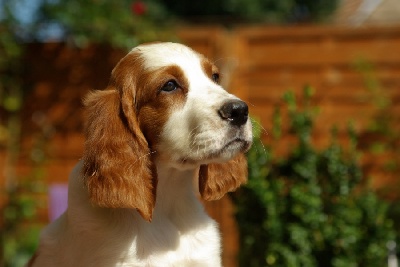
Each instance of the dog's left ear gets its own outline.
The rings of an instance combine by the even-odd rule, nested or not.
[[[199,177],[199,190],[200,194],[204,200],[216,200],[222,198],[227,192],[231,192],[235,190],[242,184],[246,183],[248,174],[246,157],[243,153],[239,153],[236,157],[229,161],[224,163],[214,163],[200,166]]]

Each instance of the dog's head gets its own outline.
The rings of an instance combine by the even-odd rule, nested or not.
[[[119,62],[112,72],[109,86],[106,90],[93,92],[86,97],[85,104],[88,112],[83,172],[91,201],[100,207],[125,208],[136,208],[145,220],[150,220],[155,203],[157,180],[156,163],[164,164],[177,169],[199,168],[199,190],[202,197],[207,200],[219,199],[227,192],[234,190],[247,179],[247,164],[243,153],[249,149],[252,141],[251,123],[248,117],[248,107],[243,101],[225,91],[219,84],[219,73],[217,67],[204,57],[183,45],[171,43],[143,44],[135,48]]]

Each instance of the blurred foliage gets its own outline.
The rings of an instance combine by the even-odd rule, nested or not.
[[[47,203],[43,197],[47,189],[44,179],[46,177],[44,163],[48,158],[45,152],[47,144],[53,133],[51,125],[45,122],[40,125],[40,132],[31,133],[34,141],[33,145],[30,148],[30,152],[27,167],[31,168],[28,174],[23,176],[13,173],[13,177],[7,177],[13,179],[7,183],[5,191],[0,194],[6,193],[6,203],[2,210],[3,220],[1,224],[0,233],[2,243],[3,261],[0,266],[9,267],[21,267],[25,265],[33,254],[37,246],[39,239],[39,231],[44,227],[40,212],[47,209]],[[8,162],[8,168],[15,168],[16,162]]]
[[[248,154],[249,170],[249,182],[241,191],[234,195],[237,211],[236,217],[238,222],[240,235],[240,248],[239,256],[241,266],[283,266],[287,267],[308,266],[340,267],[359,266],[385,266],[387,254],[386,242],[395,239],[393,223],[388,217],[388,204],[382,200],[369,188],[362,183],[363,173],[357,161],[357,140],[355,132],[349,126],[350,149],[344,150],[338,143],[335,130],[332,131],[331,145],[322,151],[318,151],[312,146],[311,137],[316,109],[310,105],[311,89],[306,87],[302,101],[303,107],[299,108],[293,93],[287,93],[284,98],[289,111],[290,130],[295,136],[298,142],[289,154],[282,158],[274,159],[272,147],[265,147],[260,139],[260,129],[255,129],[254,145]],[[274,118],[276,128],[280,128],[281,118]],[[279,140],[280,130],[273,130]],[[275,112],[277,117],[281,113]]]
[[[15,24],[15,19],[11,16],[6,16],[0,20],[0,82],[0,103],[1,113],[8,112],[12,113],[16,112],[20,109],[21,105],[22,94],[21,90],[22,84],[22,65],[21,58],[23,54],[23,47],[18,42],[12,30]],[[4,129],[0,129],[0,142],[5,136]],[[9,10],[5,7],[3,7],[3,13],[10,14]]]
[[[377,77],[374,65],[364,59],[360,59],[355,62],[354,67],[360,74],[364,83],[364,86],[368,93],[367,101],[372,104],[375,109],[374,117],[372,118],[368,127],[363,132],[360,137],[359,148],[367,152],[380,159],[384,159],[382,165],[374,166],[367,166],[367,169],[379,167],[382,174],[389,177],[393,180],[397,180],[400,172],[400,141],[398,137],[400,136],[400,128],[398,122],[398,116],[395,105],[390,96],[388,91],[381,83]],[[389,209],[389,213],[395,224],[396,231],[400,234],[400,183],[384,187],[379,190],[379,194],[385,198],[389,198],[391,202]],[[397,236],[397,244],[400,244],[400,235]],[[397,252],[400,253],[400,247],[397,245]]]
[[[37,244],[39,229],[43,226],[37,224],[37,212],[44,204],[36,198],[35,192],[44,192],[45,188],[41,182],[44,176],[40,166],[40,162],[35,161],[29,177],[20,177],[17,173],[16,167],[20,156],[21,126],[20,117],[25,93],[27,89],[23,82],[25,72],[23,60],[25,47],[17,33],[20,24],[9,7],[19,1],[3,0],[1,8],[3,13],[0,19],[0,152],[5,160],[1,169],[5,179],[1,181],[0,194],[1,215],[0,228],[0,266],[9,267],[15,267],[24,266],[32,254]],[[43,149],[40,145],[33,148],[39,150]]]
[[[16,165],[19,157],[20,129],[20,111],[23,100],[23,84],[22,79],[23,75],[22,60],[24,50],[22,45],[18,41],[12,30],[15,26],[16,22],[6,5],[3,10],[7,15],[0,21],[0,136],[0,151],[5,150],[6,160],[5,165],[2,171],[5,176],[4,187],[0,188],[1,199],[5,201],[2,205],[1,213],[0,232],[2,257],[0,259],[0,265],[6,267],[10,266],[14,267],[23,266],[32,254],[32,250],[36,245],[39,228],[27,223],[35,217],[36,207],[36,202],[32,197],[22,191],[30,190],[30,187],[18,182],[16,172]]]
[[[229,0],[215,1],[211,0],[197,1],[173,0],[121,0],[117,1],[101,0],[36,0],[34,5],[25,8],[34,7],[33,15],[24,23],[16,21],[13,30],[20,38],[29,41],[45,41],[53,39],[64,40],[79,47],[85,46],[91,43],[98,43],[107,44],[117,48],[129,49],[139,43],[158,40],[158,41],[176,39],[173,30],[178,21],[183,22],[197,22],[223,24],[231,24],[248,22],[279,23],[285,24],[329,21],[330,16],[335,10],[338,5],[339,0],[284,0],[280,1],[268,0]],[[2,0],[3,5],[12,13],[16,14],[18,9],[24,8],[29,0]]]
[[[400,170],[400,142],[398,138],[400,134],[400,128],[397,123],[395,106],[388,93],[377,78],[375,74],[376,72],[372,64],[364,60],[360,60],[355,63],[355,67],[362,77],[364,84],[364,86],[369,93],[367,101],[372,104],[375,109],[375,114],[366,130],[363,132],[361,148],[375,154],[380,154],[391,153],[391,159],[386,163],[385,170],[389,173],[397,174]],[[398,189],[400,193],[400,184]]]
[[[43,226],[43,224],[38,222],[37,213],[40,208],[43,208],[43,203],[35,198],[35,193],[44,192],[44,186],[32,180],[25,182],[21,182],[16,186],[8,190],[7,195],[7,204],[2,211],[3,215],[3,221],[0,233],[2,238],[3,262],[1,266],[8,267],[22,267],[27,263],[35,250],[38,242],[39,233]]]
[[[214,18],[214,22],[222,22],[221,18],[229,18],[233,22],[237,21],[244,22],[290,23],[307,22],[318,22],[327,20],[336,8],[338,4],[338,0],[321,0],[317,1],[309,0],[283,0],[279,1],[271,0],[231,0],[215,1],[211,0],[197,1],[173,0],[160,0],[172,13],[178,17],[191,20],[195,19],[199,19],[203,22]]]
[[[172,18],[163,5],[156,0],[139,1],[125,0],[114,1],[102,0],[60,0],[56,1],[48,0],[44,0],[40,8],[40,18],[37,23],[40,25],[51,24],[60,26],[69,41],[80,47],[92,43],[99,43],[108,44],[114,47],[129,49],[143,42],[156,41],[160,41],[174,38],[169,28],[172,24]]]
[[[10,15],[9,9],[5,5],[3,8],[4,17],[0,20],[0,116],[0,149],[6,148],[8,155],[8,163],[14,164],[18,156],[20,131],[19,118],[19,112],[22,106],[23,92],[22,80],[23,74],[22,59],[24,51],[23,46],[19,44],[17,39],[12,30],[16,24],[14,17]],[[8,172],[13,176],[13,169]]]

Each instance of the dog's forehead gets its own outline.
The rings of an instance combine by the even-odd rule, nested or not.
[[[201,63],[201,55],[197,53],[190,48],[184,45],[176,43],[156,43],[150,44],[141,45],[132,49],[131,53],[138,53],[144,60],[144,68],[149,70],[153,69],[172,65],[176,65],[184,69],[190,69],[196,67],[200,67]]]

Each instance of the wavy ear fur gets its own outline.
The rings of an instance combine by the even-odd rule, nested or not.
[[[243,153],[239,153],[236,157],[229,161],[225,163],[214,163],[206,165],[201,165],[199,173],[199,188],[200,194],[204,200],[216,200],[221,198],[228,192],[236,190],[241,184],[246,183],[248,174],[246,157]]]
[[[104,91],[96,91],[89,94],[85,100],[85,105],[88,113],[86,129],[86,140],[85,144],[83,172],[91,203],[101,207],[116,208],[132,208],[137,210],[145,220],[150,221],[155,203],[155,193],[157,180],[156,170],[151,160],[148,144],[140,129],[132,105],[127,115],[123,110],[120,93],[112,88]]]

